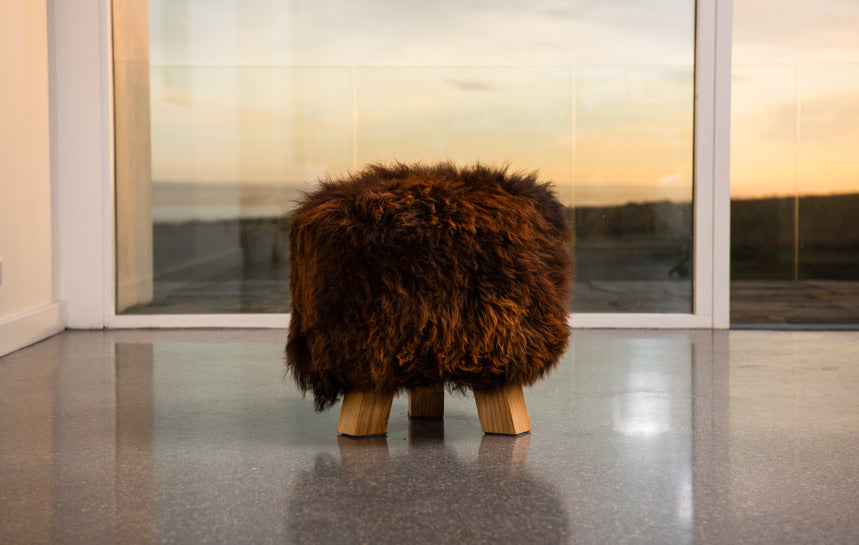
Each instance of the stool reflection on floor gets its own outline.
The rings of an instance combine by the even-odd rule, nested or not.
[[[300,389],[313,394],[317,410],[324,410],[343,398],[338,432],[354,436],[385,434],[393,396],[408,390],[410,417],[441,417],[445,386],[473,391],[484,432],[515,435],[531,430],[522,387],[542,378],[558,362],[568,340],[567,309],[572,268],[566,210],[535,174],[509,174],[507,170],[478,166],[463,168],[442,162],[436,165],[374,165],[341,180],[327,180],[301,201],[289,224],[292,307],[286,361]]]

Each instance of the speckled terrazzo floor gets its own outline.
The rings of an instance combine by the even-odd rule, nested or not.
[[[859,544],[859,332],[576,331],[563,362],[549,378],[525,391],[534,431],[518,438],[482,435],[472,398],[447,395],[445,420],[407,420],[405,397],[395,399],[387,438],[351,439],[336,435],[337,410],[317,415],[283,375],[283,330],[67,332],[0,359],[0,544],[53,543],[232,543],[546,543]]]

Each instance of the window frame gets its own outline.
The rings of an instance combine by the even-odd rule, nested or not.
[[[60,2],[49,2],[51,81],[52,166],[54,190],[55,260],[55,292],[64,309],[65,323],[72,328],[286,328],[289,314],[245,314],[117,315],[115,310],[116,278],[114,164],[113,66],[111,39],[111,0],[83,0],[71,8]],[[730,286],[730,196],[729,165],[732,0],[697,0],[695,28],[694,196],[694,247],[693,312],[686,314],[632,313],[571,313],[569,321],[574,328],[645,328],[650,329],[729,328]]]

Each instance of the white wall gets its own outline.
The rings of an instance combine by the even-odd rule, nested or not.
[[[0,5],[0,133],[0,254],[2,258],[2,283],[0,287],[0,356],[63,329],[58,305],[53,302],[52,222],[49,117],[49,81],[46,3],[29,0],[4,0]]]

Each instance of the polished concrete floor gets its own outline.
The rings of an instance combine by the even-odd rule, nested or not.
[[[67,332],[0,359],[0,544],[113,543],[436,543],[859,544],[859,332],[576,331],[562,364],[550,377],[525,391],[534,431],[521,437],[483,436],[471,396],[448,394],[444,420],[408,420],[404,396],[395,400],[386,438],[352,439],[336,435],[337,411],[317,414],[283,374],[284,331],[173,331]]]

